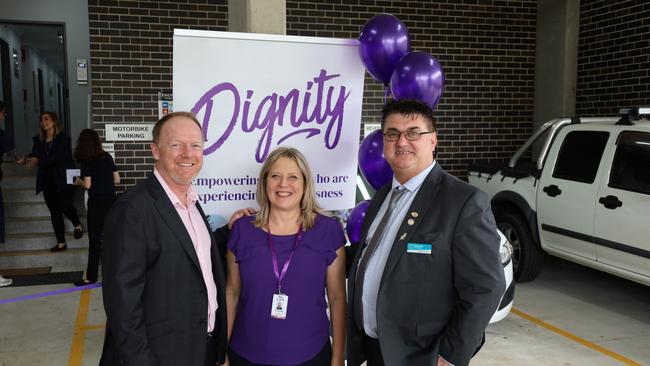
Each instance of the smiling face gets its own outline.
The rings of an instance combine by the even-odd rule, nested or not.
[[[158,141],[151,144],[152,153],[156,161],[156,169],[174,192],[185,193],[192,181],[198,174],[202,166],[203,158],[203,138],[202,133],[199,127],[192,119],[182,116],[178,116],[170,119],[162,126]]]
[[[384,157],[391,167],[397,180],[402,184],[409,180],[433,163],[433,153],[437,144],[437,137],[436,133],[422,134],[419,140],[415,141],[408,141],[403,133],[397,141],[388,141],[384,138]],[[403,132],[416,129],[420,132],[432,131],[432,127],[423,116],[417,114],[411,115],[403,115],[399,113],[394,113],[387,116],[382,127],[384,132],[393,131]]]
[[[280,157],[271,167],[267,176],[266,192],[268,196],[271,209],[275,210],[292,211],[300,211],[300,206],[304,191],[304,178],[298,166],[292,159],[285,157]]]
[[[54,131],[55,127],[55,123],[51,116],[49,114],[45,113],[41,115],[40,126],[40,128],[47,133],[50,133]]]

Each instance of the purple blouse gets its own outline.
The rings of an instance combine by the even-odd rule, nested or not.
[[[289,365],[302,363],[314,357],[325,345],[329,340],[329,323],[326,313],[325,285],[327,268],[336,258],[336,250],[346,243],[341,224],[336,219],[318,215],[314,226],[303,233],[282,283],[282,292],[289,297],[286,319],[275,319],[271,317],[271,308],[273,296],[277,291],[277,280],[274,273],[266,232],[252,225],[255,216],[246,216],[237,220],[233,225],[227,246],[234,254],[239,265],[241,287],[236,318],[230,342],[231,349],[253,363],[281,365]],[[296,235],[271,235],[278,258],[278,266],[280,271],[293,246]]]

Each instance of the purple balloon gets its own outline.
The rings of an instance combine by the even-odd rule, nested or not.
[[[361,238],[361,231],[363,223],[367,210],[369,206],[370,200],[364,200],[366,201],[359,202],[351,211],[347,221],[346,230],[350,243],[358,243]]]
[[[391,181],[393,174],[392,169],[384,158],[383,147],[383,135],[381,130],[375,130],[365,137],[360,146],[358,155],[361,174],[370,185],[376,190],[380,188]]]
[[[396,66],[391,78],[391,89],[393,97],[398,100],[407,99],[414,99],[429,105],[432,109],[436,107],[442,96],[445,82],[443,69],[437,59],[426,53],[419,51],[413,51],[403,57]]]
[[[399,60],[410,51],[410,37],[406,26],[396,17],[390,14],[379,14],[367,21],[363,28],[359,38],[360,44],[359,51],[361,58],[369,73],[376,79],[384,84],[388,84],[394,69]]]

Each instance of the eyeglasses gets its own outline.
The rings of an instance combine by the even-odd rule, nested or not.
[[[421,132],[416,129],[410,129],[412,130],[400,131],[395,130],[391,130],[382,133],[386,141],[398,141],[403,133],[405,138],[410,141],[415,141],[420,140],[422,134],[428,134],[437,132],[435,131],[429,131]]]

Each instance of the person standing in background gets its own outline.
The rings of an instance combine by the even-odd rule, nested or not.
[[[103,150],[98,133],[92,129],[83,129],[80,134],[74,153],[74,158],[80,166],[80,177],[76,178],[75,185],[82,186],[88,191],[87,218],[87,227],[89,242],[88,262],[85,279],[75,282],[75,287],[95,283],[98,277],[98,270],[102,245],[102,234],[105,218],[116,198],[116,191],[115,187],[120,181],[120,176],[111,155]]]
[[[33,138],[32,153],[27,157],[18,158],[17,163],[31,168],[38,165],[36,184],[36,195],[42,191],[45,201],[50,212],[52,223],[58,244],[51,248],[52,252],[67,250],[63,214],[74,224],[74,238],[79,240],[83,235],[83,229],[76,210],[73,204],[73,185],[67,182],[66,170],[76,168],[72,156],[71,139],[63,132],[63,128],[59,122],[55,112],[43,112],[41,117],[39,134]]]

